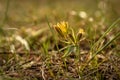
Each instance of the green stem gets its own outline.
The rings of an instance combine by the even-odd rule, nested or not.
[[[10,1],[11,0],[7,0],[5,13],[4,14],[4,18],[1,26],[3,26],[7,20],[9,7],[10,3],[9,5]]]

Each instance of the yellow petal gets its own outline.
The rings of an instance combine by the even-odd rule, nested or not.
[[[62,22],[60,22],[55,25],[55,27],[57,31],[60,35],[66,35],[68,31],[67,27],[68,29],[68,23],[64,21]]]

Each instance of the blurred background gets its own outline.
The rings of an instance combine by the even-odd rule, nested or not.
[[[119,11],[120,5],[119,6],[120,0],[0,0],[0,19],[1,23],[4,17],[6,9],[7,9],[7,2],[9,1],[8,9],[7,14],[7,19],[6,23],[12,26],[20,26],[28,24],[35,24],[41,22],[43,23],[45,20],[45,16],[48,16],[50,19],[50,21],[59,20],[63,20],[67,19],[68,16],[71,11],[75,11],[77,12],[84,11],[91,16],[104,16],[106,20],[113,21],[117,19],[120,15],[120,9]]]

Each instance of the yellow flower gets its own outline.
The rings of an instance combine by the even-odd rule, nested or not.
[[[63,22],[65,21],[59,23],[58,22],[55,26],[56,31],[63,37],[64,35],[64,38],[68,31],[68,22]]]
[[[83,36],[85,34],[84,30],[80,28],[78,33],[82,34]]]
[[[83,34],[84,36],[85,34],[84,30],[80,28],[77,34],[77,41],[78,41],[82,38]]]

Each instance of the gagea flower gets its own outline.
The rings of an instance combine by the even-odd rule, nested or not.
[[[77,34],[77,39],[78,41],[82,38],[83,34],[84,36],[85,34],[84,30],[80,28]]]
[[[84,35],[85,34],[84,30],[80,28],[78,33]]]
[[[58,23],[54,26],[56,30],[58,33],[59,34],[63,37],[65,37],[66,33],[67,35],[68,29],[68,22],[62,21],[64,22],[60,22]]]

